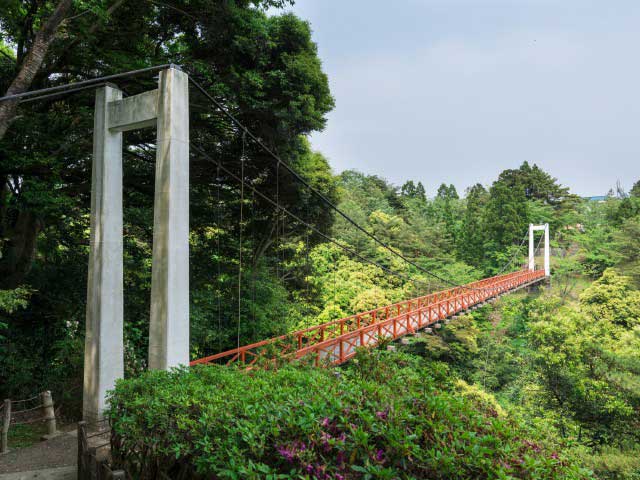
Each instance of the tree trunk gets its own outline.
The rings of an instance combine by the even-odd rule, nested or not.
[[[0,289],[13,289],[20,285],[31,269],[35,255],[37,237],[42,228],[42,222],[32,213],[28,211],[22,211],[18,213],[16,221],[9,235],[2,252],[2,256],[0,259]]]
[[[57,31],[71,7],[72,0],[60,0],[53,12],[37,33],[30,49],[19,68],[18,73],[14,79],[6,92],[5,96],[23,93],[29,89],[44,60],[50,45],[54,39]],[[11,122],[16,114],[18,103],[17,99],[12,101],[5,101],[0,103],[0,140],[2,140]]]

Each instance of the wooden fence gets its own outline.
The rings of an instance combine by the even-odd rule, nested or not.
[[[47,434],[44,438],[48,438],[57,434],[55,411],[52,396],[50,391],[45,391],[33,397],[21,400],[17,400],[5,399],[0,408],[2,423],[0,442],[0,453],[5,453],[9,452],[8,435],[11,426],[31,424],[42,422],[46,422],[47,428]]]
[[[125,480],[127,476],[124,470],[112,470],[110,465],[111,457],[110,452],[111,434],[111,430],[107,420],[90,424],[83,421],[78,423],[78,480]]]

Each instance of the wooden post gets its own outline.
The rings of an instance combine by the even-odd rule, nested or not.
[[[4,454],[8,452],[8,432],[11,419],[11,400],[5,398],[4,403],[4,415],[3,420],[1,440],[0,453]]]
[[[86,472],[85,459],[84,452],[86,444],[86,421],[80,421],[77,425],[77,439],[78,443],[77,448],[77,476],[78,480],[85,480]]]
[[[42,405],[43,417],[46,422],[47,426],[47,437],[49,438],[57,434],[55,413],[53,399],[50,391],[46,391],[41,393]]]

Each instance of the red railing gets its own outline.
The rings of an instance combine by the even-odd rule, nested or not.
[[[192,361],[190,365],[212,363],[229,363],[238,362],[250,367],[262,360],[269,363],[296,358],[309,357],[317,365],[322,363],[333,364],[343,363],[354,355],[356,348],[377,345],[380,340],[390,338],[394,339],[419,330],[497,295],[544,278],[544,271],[519,271],[497,276],[379,308],[288,334]]]

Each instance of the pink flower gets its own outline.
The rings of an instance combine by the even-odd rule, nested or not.
[[[377,411],[376,414],[377,417],[382,420],[387,420],[388,418],[388,409],[383,410],[385,411]]]
[[[283,446],[281,446],[277,448],[278,453],[289,462],[293,462],[294,456],[294,452],[291,450]]]

